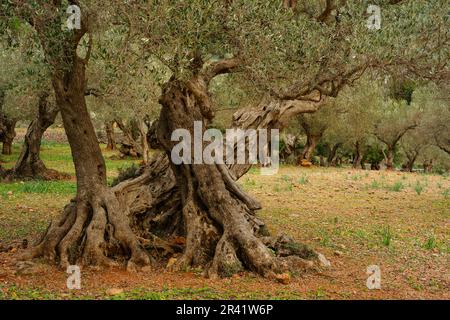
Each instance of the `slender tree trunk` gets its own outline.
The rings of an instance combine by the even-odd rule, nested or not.
[[[25,137],[21,153],[13,170],[13,174],[17,177],[27,177],[47,179],[55,179],[61,176],[59,173],[54,170],[48,170],[40,157],[41,141],[44,133],[54,122],[59,111],[59,109],[55,106],[50,106],[47,100],[48,96],[47,94],[40,97],[37,116],[28,127]]]
[[[341,143],[338,143],[334,145],[333,146],[330,150],[330,152],[328,156],[327,161],[328,166],[336,166],[336,156],[337,152],[341,145]]]
[[[394,163],[395,147],[389,146],[387,150],[386,157],[386,164],[387,170],[394,170]]]
[[[366,170],[366,166],[365,164],[366,160],[366,156],[364,155],[361,160],[361,161],[360,165],[362,170]]]
[[[321,167],[324,167],[328,164],[325,162],[325,159],[323,155],[320,155],[319,163]]]
[[[355,147],[355,154],[352,166],[354,170],[361,166],[362,160],[364,156],[361,146],[359,142],[356,142]]]
[[[114,129],[114,121],[108,121],[106,122],[105,123],[105,128],[107,141],[107,145],[106,149],[110,151],[116,150],[116,143]]]
[[[7,129],[6,128],[6,117],[3,113],[3,108],[5,97],[5,91],[0,88],[0,142],[3,143],[4,143],[5,138]]]
[[[403,166],[405,171],[409,172],[413,172],[414,166],[414,165],[419,154],[418,152],[414,151],[410,152],[407,152],[406,154],[407,160],[405,164]]]
[[[424,172],[427,173],[431,173],[433,169],[433,160],[431,159],[429,160],[425,160],[423,164]]]
[[[138,122],[140,134],[141,143],[142,147],[143,159],[144,164],[148,164],[149,162],[149,146],[147,138],[146,126],[144,121],[143,120],[139,120]]]
[[[320,135],[308,135],[307,138],[307,142],[301,156],[301,159],[299,160],[306,160],[311,162],[316,148],[319,141],[320,141],[321,137]]]
[[[4,121],[5,126],[5,130],[3,140],[2,154],[7,155],[11,155],[12,153],[12,147],[14,139],[16,135],[15,128],[17,121],[13,119],[6,119],[5,123]]]

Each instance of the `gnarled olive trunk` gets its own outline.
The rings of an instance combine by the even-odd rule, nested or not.
[[[265,237],[263,225],[255,215],[255,211],[261,208],[259,203],[241,190],[229,168],[221,164],[187,164],[175,165],[171,161],[170,165],[173,172],[180,195],[186,242],[183,254],[177,261],[174,267],[179,270],[190,266],[207,266],[208,276],[228,276],[247,268],[265,276],[270,276],[294,266],[306,267],[308,264],[302,259],[315,257],[315,253],[305,247],[297,246],[295,252],[286,253],[288,243]],[[209,104],[204,102],[208,96],[207,89],[202,79],[196,77],[187,84],[174,79],[165,86],[160,102],[162,106],[158,130],[158,140],[169,157],[175,142],[170,141],[173,130],[182,128],[188,130],[194,137],[194,121],[201,121],[203,132],[213,117]],[[269,247],[273,248],[278,256],[274,255]]]
[[[119,128],[123,132],[124,140],[120,149],[121,153],[126,156],[139,157],[143,155],[142,145],[139,141],[140,137],[139,132],[139,128],[135,126],[137,126],[136,121],[129,121],[129,123],[126,123],[121,120],[115,120]]]
[[[70,71],[64,74],[55,73],[52,80],[57,104],[60,108],[64,126],[71,149],[76,172],[77,184],[77,196],[65,209],[57,221],[53,221],[40,242],[31,252],[32,257],[43,256],[64,266],[75,263],[93,265],[113,265],[121,260],[128,263],[129,267],[133,268],[137,264],[146,264],[150,261],[131,229],[127,215],[129,209],[121,205],[113,191],[108,188],[106,182],[106,167],[86,105],[85,98],[85,61],[75,56]]]
[[[48,169],[43,162],[40,157],[41,141],[44,133],[54,122],[59,111],[59,109],[55,106],[51,106],[47,100],[48,96],[47,94],[40,96],[39,102],[37,116],[30,124],[25,135],[21,153],[16,163],[12,173],[17,177],[27,177],[47,179],[51,179],[60,177],[60,174],[54,170]]]
[[[150,134],[156,131],[159,138],[157,143],[152,143],[153,148],[162,147],[166,154],[157,154],[136,178],[123,181],[112,189],[121,201],[129,210],[131,223],[134,232],[149,250],[158,250],[160,256],[174,255],[184,252],[173,267],[177,269],[189,266],[199,266],[204,268],[209,276],[229,276],[243,269],[253,270],[263,275],[269,275],[290,268],[301,268],[310,267],[313,263],[302,258],[313,258],[317,255],[305,246],[296,243],[286,236],[275,238],[270,237],[264,224],[256,215],[255,211],[260,207],[256,201],[242,191],[236,183],[236,179],[242,176],[251,168],[251,164],[236,164],[231,166],[198,164],[199,165],[175,165],[169,160],[173,144],[170,140],[172,130],[183,128],[192,133],[194,121],[201,121],[204,129],[212,118],[212,113],[209,109],[207,89],[201,79],[195,78],[187,84],[173,79],[165,88],[160,100],[162,105],[161,117],[156,126],[151,126]],[[282,128],[288,121],[291,115],[306,112],[314,112],[317,108],[315,103],[305,101],[291,102],[266,101],[257,106],[239,110],[234,116],[234,125],[242,129]],[[155,138],[150,136],[149,141],[155,142]]]

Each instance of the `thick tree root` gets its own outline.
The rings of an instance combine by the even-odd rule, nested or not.
[[[88,199],[74,200],[65,208],[59,220],[52,222],[38,244],[28,252],[27,258],[43,257],[51,261],[55,261],[63,268],[73,264],[107,266],[117,266],[121,261],[127,264],[128,269],[133,270],[139,265],[148,265],[151,260],[132,231],[128,223],[127,211],[120,207],[118,200],[111,190],[104,188]]]

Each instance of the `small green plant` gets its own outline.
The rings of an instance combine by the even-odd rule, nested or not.
[[[427,239],[427,240],[424,245],[424,248],[428,250],[431,250],[437,247],[437,243],[436,239],[434,235],[430,235]]]
[[[290,176],[286,175],[283,175],[282,178],[283,181],[286,182],[290,182],[292,180]]]
[[[245,185],[248,186],[256,186],[256,181],[254,179],[248,178],[247,178],[245,182]]]
[[[400,192],[404,187],[403,183],[401,181],[397,181],[395,184],[390,187],[390,190],[394,192]]]
[[[450,188],[448,188],[442,192],[442,194],[445,198],[449,198],[450,196]]]
[[[374,189],[379,189],[380,187],[380,185],[378,181],[377,180],[373,180],[371,184],[371,188]]]
[[[252,166],[249,171],[249,174],[258,174],[258,172],[259,172],[257,167],[256,166]]]
[[[320,243],[322,246],[331,247],[332,245],[332,240],[329,235],[326,231],[322,231],[320,234]]]
[[[304,175],[304,176],[301,177],[298,182],[300,183],[298,184],[305,185],[309,183],[309,179],[308,177]]]
[[[389,226],[386,226],[381,230],[382,242],[383,245],[389,247],[391,243],[392,239],[392,234]]]
[[[417,182],[415,186],[414,185],[414,189],[418,195],[421,195],[422,191],[423,193],[424,187],[419,183],[421,182]]]

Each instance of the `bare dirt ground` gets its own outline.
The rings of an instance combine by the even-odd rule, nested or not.
[[[382,172],[329,168],[314,168],[282,167],[276,176],[261,176],[256,168],[239,180],[243,187],[261,201],[264,208],[260,213],[272,233],[285,233],[323,253],[331,262],[330,268],[303,274],[293,273],[288,284],[283,284],[248,273],[222,280],[206,280],[197,269],[176,274],[161,268],[150,268],[132,274],[120,269],[100,270],[89,268],[82,268],[82,290],[70,290],[66,288],[67,273],[63,270],[38,262],[31,268],[22,270],[16,259],[22,251],[20,247],[24,237],[30,241],[46,228],[49,219],[58,215],[61,209],[71,198],[75,189],[72,181],[49,183],[18,183],[11,185],[0,184],[0,245],[6,246],[6,252],[0,253],[0,299],[382,299],[449,299],[450,279],[449,275],[450,231],[450,178],[446,176],[393,172]],[[368,290],[366,270],[369,265],[378,265],[381,270],[381,290]],[[44,152],[51,153],[59,146],[44,147]],[[69,151],[62,147],[57,153],[59,158]],[[108,161],[113,176],[117,165]],[[72,173],[69,165],[61,165],[67,172]]]

